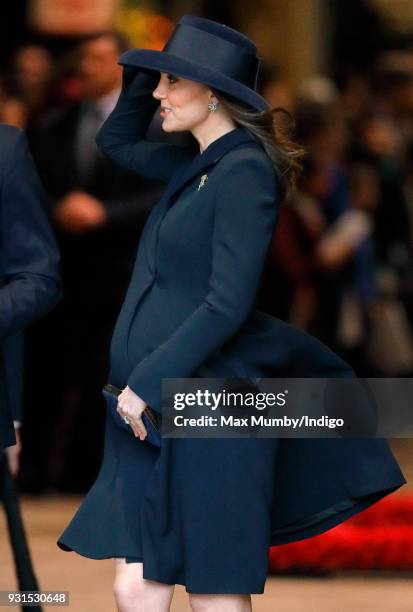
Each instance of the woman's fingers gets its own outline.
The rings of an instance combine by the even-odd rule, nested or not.
[[[142,414],[146,407],[145,403],[131,390],[127,387],[119,394],[117,409],[118,413],[123,417],[128,419],[128,423],[134,432],[134,435],[142,440],[148,435],[142,418]]]
[[[135,436],[140,437],[141,441],[142,440],[146,437],[147,433],[146,429],[142,420],[140,417],[131,417],[129,416],[130,425],[132,428],[134,432]]]
[[[125,405],[126,402],[122,401],[118,401],[117,410],[118,414],[123,418],[127,418],[129,424],[133,431],[135,436],[140,438],[142,440],[146,438],[147,432],[144,424],[140,414],[136,414],[136,410],[134,410],[132,415],[132,409]]]

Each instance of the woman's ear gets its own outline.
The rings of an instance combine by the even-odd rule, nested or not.
[[[212,92],[211,92],[209,96],[208,102],[209,108],[215,110],[219,107],[220,103],[220,101],[218,97]]]
[[[204,85],[206,89],[206,92],[208,99],[209,102],[213,101],[214,102],[219,102],[219,99],[215,93],[208,85]]]

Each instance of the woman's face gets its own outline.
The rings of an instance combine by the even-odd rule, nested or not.
[[[160,79],[152,95],[158,100],[160,100],[160,114],[163,119],[162,128],[165,132],[182,131],[188,130],[191,131],[207,119],[210,114],[208,105],[211,100],[218,101],[206,85],[167,73],[160,73]]]

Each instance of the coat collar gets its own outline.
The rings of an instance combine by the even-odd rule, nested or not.
[[[243,142],[252,141],[256,142],[255,138],[252,135],[246,128],[239,127],[230,131],[219,137],[210,143],[203,152],[196,155],[194,161],[198,158],[202,164],[213,162],[214,164],[223,155],[234,147]]]
[[[208,167],[214,164],[222,157],[231,150],[241,144],[246,143],[254,143],[259,146],[261,146],[253,135],[245,127],[239,127],[219,137],[207,146],[205,150],[201,153],[196,154],[188,165],[172,179],[165,192],[164,197],[168,200],[167,209],[173,204],[173,196],[187,183]]]

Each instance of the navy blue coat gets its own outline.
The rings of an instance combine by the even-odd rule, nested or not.
[[[130,285],[112,338],[110,382],[120,387],[128,385],[156,411],[162,412],[162,379],[198,376],[223,377],[350,377],[355,375],[351,367],[325,345],[304,331],[256,309],[255,302],[268,248],[277,220],[277,179],[272,165],[261,145],[248,130],[240,127],[216,139],[201,153],[194,156],[182,146],[145,141],[145,133],[158,103],[151,94],[160,76],[125,67],[122,93],[115,109],[97,135],[97,144],[117,164],[150,178],[168,183],[163,196],[153,209],[144,228]],[[330,511],[334,503],[348,497],[365,497],[357,511],[407,482],[384,439],[299,439],[280,440],[280,461],[276,479],[279,499],[273,519],[273,544],[301,538],[304,533],[285,532],[285,525],[302,521],[317,512],[330,508],[323,529],[318,521],[306,528],[306,534],[318,533],[355,512],[353,501],[351,510]],[[204,175],[208,178],[199,186]]]
[[[15,443],[13,420],[21,420],[21,403],[24,341],[23,330],[33,321],[45,315],[57,302],[61,296],[58,249],[45,212],[45,194],[41,185],[23,132],[11,126],[0,124],[0,185],[1,189],[0,206],[0,449]]]

